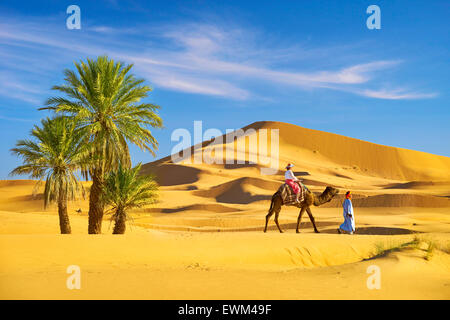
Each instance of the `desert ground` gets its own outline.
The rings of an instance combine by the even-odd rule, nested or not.
[[[261,164],[248,162],[251,139],[247,138],[244,151],[235,153],[235,160],[245,160],[242,164],[214,164],[173,163],[170,156],[144,165],[143,172],[156,175],[160,187],[158,204],[134,210],[125,235],[112,235],[109,215],[105,215],[102,235],[87,235],[88,200],[82,199],[69,203],[69,210],[73,235],[60,235],[56,205],[43,210],[42,186],[35,189],[36,180],[0,180],[0,299],[450,299],[450,158],[421,152],[379,145],[355,139],[278,122],[256,122],[243,129],[279,129],[279,147],[278,172],[274,175],[261,175]],[[320,234],[314,233],[307,214],[303,216],[300,234],[294,233],[299,209],[284,205],[280,215],[280,223],[284,233],[278,233],[272,217],[267,234],[262,232],[271,197],[284,180],[283,167],[288,163],[295,163],[294,172],[312,192],[321,193],[327,185],[338,187],[341,193],[330,202],[312,209]],[[341,204],[346,190],[352,190],[357,230],[355,235],[337,234],[337,228],[343,221]],[[69,290],[66,285],[68,265],[78,265],[81,271],[81,289]],[[380,288],[368,289],[369,267],[374,265],[380,269]],[[239,148],[237,142],[225,143],[220,148]],[[200,150],[208,149],[209,141],[198,146]]]

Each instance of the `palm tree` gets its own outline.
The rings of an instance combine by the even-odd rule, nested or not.
[[[114,212],[111,219],[115,221],[115,224],[113,234],[124,234],[126,227],[126,221],[129,217],[127,213],[127,210],[138,207],[140,207],[156,202],[156,197],[157,185],[155,182],[153,177],[148,175],[138,175],[142,165],[140,163],[133,168],[124,168],[120,163],[117,171],[114,171],[110,173],[105,182],[105,187],[103,191],[102,198],[103,202],[107,205],[111,205]]]
[[[16,148],[11,149],[12,153],[23,159],[23,165],[19,166],[12,171],[10,175],[16,175],[29,174],[32,178],[45,179],[44,198],[44,206],[46,209],[49,203],[56,201],[58,205],[58,209],[60,228],[61,234],[70,234],[71,230],[69,218],[67,210],[67,201],[75,199],[81,191],[84,197],[84,191],[75,174],[76,170],[83,168],[86,164],[87,146],[82,143],[83,136],[76,130],[75,125],[69,118],[59,116],[53,119],[46,118],[41,121],[42,127],[35,126],[30,135],[36,140],[19,140],[16,144]]]
[[[119,162],[129,168],[131,164],[128,146],[129,141],[144,150],[148,150],[153,156],[158,144],[148,127],[158,128],[162,127],[162,121],[156,112],[160,107],[149,103],[138,103],[141,99],[147,97],[152,88],[143,84],[144,80],[140,79],[129,73],[133,65],[125,65],[120,62],[115,62],[106,56],[102,56],[94,60],[89,59],[85,62],[75,63],[76,71],[65,69],[65,84],[61,86],[54,86],[53,89],[62,93],[67,97],[55,97],[48,99],[45,109],[50,109],[72,117],[78,123],[78,127],[86,134],[86,144],[90,144],[92,148],[92,156],[96,159],[83,174],[86,178],[91,177],[93,182],[90,192],[88,233],[101,233],[102,220],[104,212],[104,205],[101,200],[101,195],[105,177],[111,170],[117,170]]]

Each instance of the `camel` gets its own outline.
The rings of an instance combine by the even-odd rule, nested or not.
[[[339,193],[339,189],[329,186],[328,185],[321,195],[317,195],[313,193],[308,190],[305,190],[304,200],[296,206],[301,209],[298,217],[296,229],[296,233],[299,233],[299,227],[303,213],[306,211],[313,225],[315,233],[319,233],[318,229],[316,228],[314,216],[312,214],[310,207],[312,205],[319,206],[330,201],[335,195]],[[282,199],[281,194],[277,191],[272,197],[270,208],[268,213],[266,217],[264,232],[266,232],[269,220],[271,216],[275,213],[275,217],[274,219],[280,233],[283,233],[278,222],[278,218],[282,205]]]

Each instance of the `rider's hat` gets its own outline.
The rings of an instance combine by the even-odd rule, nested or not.
[[[290,168],[294,167],[294,165],[290,163],[286,166],[286,169],[290,169]]]

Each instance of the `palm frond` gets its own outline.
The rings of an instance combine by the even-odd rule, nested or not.
[[[101,168],[105,172],[116,170],[120,162],[127,167],[131,166],[128,143],[132,143],[154,155],[154,151],[158,148],[158,144],[149,128],[162,128],[162,121],[157,112],[159,106],[147,103],[138,103],[148,95],[152,88],[144,84],[144,79],[137,78],[130,72],[133,65],[127,65],[121,62],[117,62],[105,56],[101,56],[96,59],[88,59],[75,63],[75,70],[64,70],[64,84],[51,88],[63,95],[47,99],[45,108],[70,117],[76,124],[77,129],[83,134],[85,143],[90,145],[91,158],[96,158],[91,163],[91,168],[85,166],[81,173],[86,177],[97,168]]]
[[[10,151],[22,159],[23,164],[17,167],[11,171],[10,175],[21,175],[26,174],[35,179],[39,179],[38,185],[45,179],[44,196],[44,207],[48,207],[48,204],[58,199],[62,191],[65,199],[70,200],[77,198],[80,194],[84,196],[84,190],[77,177],[76,172],[90,165],[89,150],[89,146],[83,143],[84,136],[76,129],[76,124],[69,118],[63,116],[59,116],[52,119],[46,118],[41,121],[41,126],[35,126],[31,132],[32,140],[20,140],[16,143],[16,147]]]
[[[157,195],[158,187],[153,176],[139,174],[142,165],[140,163],[132,168],[127,168],[119,164],[117,171],[114,171],[109,174],[105,182],[105,187],[102,197],[105,204],[109,205],[117,211],[126,213],[130,209],[142,207],[156,202],[158,197]]]

